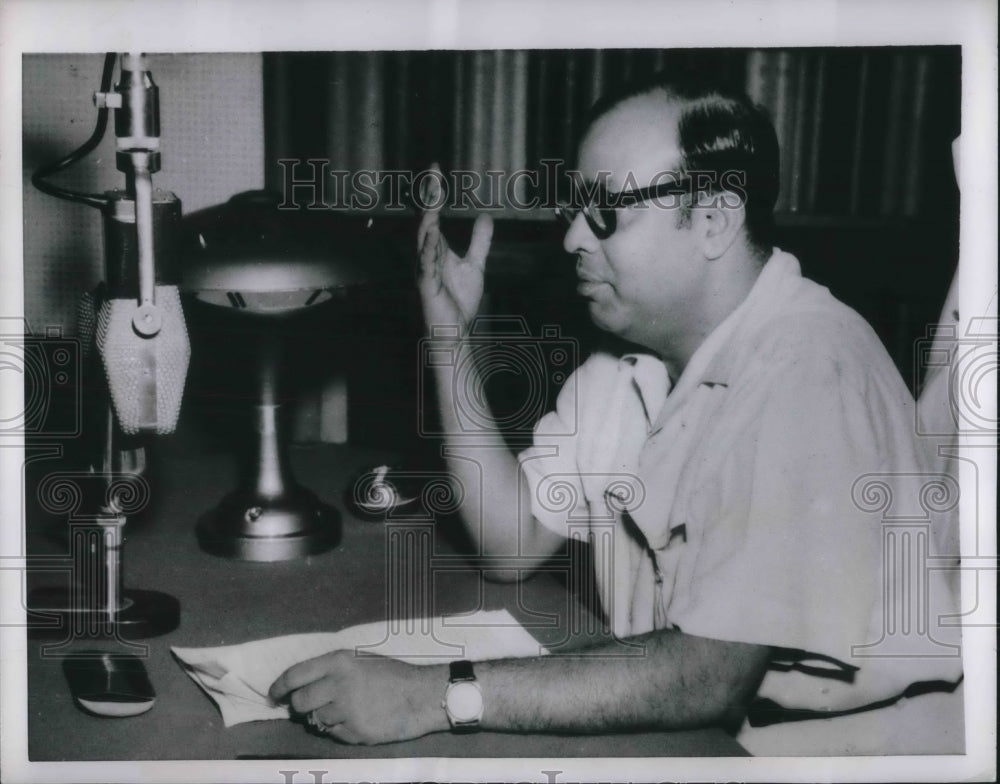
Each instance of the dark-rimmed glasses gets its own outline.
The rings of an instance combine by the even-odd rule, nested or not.
[[[662,199],[669,196],[689,193],[690,177],[677,180],[635,190],[609,193],[602,187],[596,188],[590,198],[580,206],[569,204],[559,204],[555,209],[557,215],[570,225],[581,212],[594,235],[599,239],[606,239],[614,233],[617,227],[617,210],[648,201]]]

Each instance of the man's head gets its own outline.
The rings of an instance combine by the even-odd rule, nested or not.
[[[691,186],[710,194],[720,194],[729,189],[745,206],[747,238],[756,249],[768,255],[773,242],[773,211],[779,188],[779,152],[775,129],[765,111],[745,95],[685,74],[683,78],[675,79],[657,76],[634,83],[605,96],[593,106],[588,116],[584,138],[606,116],[639,98],[647,98],[652,102],[663,102],[674,109],[674,126],[664,131],[676,137],[679,156],[673,173],[680,178],[691,178]],[[679,218],[684,221],[690,214],[683,203]]]
[[[563,245],[577,256],[581,293],[591,301],[590,312],[597,326],[661,353],[668,362],[672,353],[681,367],[700,342],[744,297],[770,247],[770,219],[777,191],[777,142],[768,119],[745,98],[703,88],[683,88],[659,81],[632,89],[598,103],[579,148],[578,169],[585,183],[603,183],[611,205],[616,204],[616,195],[689,178],[695,191],[689,197],[669,194],[614,209],[613,232],[600,231],[600,214],[578,215],[569,228]]]

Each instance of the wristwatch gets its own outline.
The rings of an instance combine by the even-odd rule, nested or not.
[[[441,706],[445,711],[454,733],[470,733],[478,730],[484,709],[483,697],[471,663],[465,660],[451,662],[449,682]]]

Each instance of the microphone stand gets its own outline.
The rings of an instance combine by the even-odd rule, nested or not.
[[[156,373],[157,355],[152,340],[164,325],[163,310],[154,300],[157,292],[156,245],[165,245],[170,226],[180,220],[180,201],[172,194],[153,193],[151,174],[160,169],[158,93],[141,55],[121,56],[121,83],[109,92],[112,56],[107,56],[101,90],[93,96],[100,113],[94,136],[77,152],[35,174],[32,181],[43,190],[58,197],[101,207],[104,214],[106,287],[103,302],[94,302],[102,322],[98,343],[105,339],[112,354],[122,341],[122,330],[112,320],[116,311],[104,310],[132,299],[131,328],[139,338],[150,338],[118,363],[141,363],[143,371],[123,390],[138,406],[128,409],[128,433],[119,425],[112,402],[113,392],[109,369],[107,383],[102,383],[106,402],[95,415],[100,446],[87,474],[69,473],[63,477],[93,487],[86,477],[97,479],[102,499],[79,493],[85,513],[69,510],[69,554],[74,578],[70,586],[42,587],[28,594],[28,609],[34,616],[28,630],[34,636],[64,635],[63,646],[80,637],[114,638],[128,647],[128,641],[165,634],[179,626],[180,604],[173,595],[123,587],[123,530],[128,515],[140,511],[148,499],[144,438],[135,435],[139,430],[169,432],[175,422],[161,422]],[[74,162],[98,145],[105,126],[107,109],[114,109],[117,141],[116,167],[126,175],[126,189],[99,196],[75,194],[45,183],[44,178]],[[180,315],[183,341],[174,336],[170,359],[187,365],[187,338]],[[99,375],[91,363],[91,377]],[[57,623],[40,623],[45,617]]]
[[[63,637],[59,647],[81,638],[112,638],[127,648],[132,640],[158,636],[176,629],[180,621],[180,603],[174,596],[157,591],[125,588],[123,579],[124,529],[128,516],[139,511],[148,500],[149,487],[145,477],[145,450],[135,439],[123,434],[116,424],[110,402],[104,405],[100,456],[90,470],[102,498],[96,498],[94,493],[82,493],[80,504],[86,511],[78,515],[73,509],[69,516],[69,555],[73,579],[70,585],[39,587],[28,594],[28,608],[33,617],[28,629],[32,637]]]

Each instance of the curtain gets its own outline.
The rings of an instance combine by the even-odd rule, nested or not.
[[[308,160],[324,161],[329,206],[348,206],[359,189],[348,173],[422,170],[435,160],[447,171],[463,170],[478,173],[477,185],[468,189],[480,203],[502,206],[530,203],[546,184],[556,159],[570,169],[589,108],[603,92],[627,80],[660,71],[711,74],[726,85],[743,90],[770,112],[781,144],[781,188],[777,209],[780,216],[915,218],[934,213],[943,190],[953,193],[949,143],[960,131],[960,51],[958,47],[883,47],[863,49],[709,50],[535,50],[289,53],[265,55],[266,170],[268,187],[281,190],[288,179],[309,180]],[[535,177],[522,177],[509,192],[489,180],[489,172],[533,172]],[[389,181],[377,182],[378,208],[392,202]],[[539,209],[506,211],[504,217],[539,217]],[[334,183],[338,170],[345,182]]]

